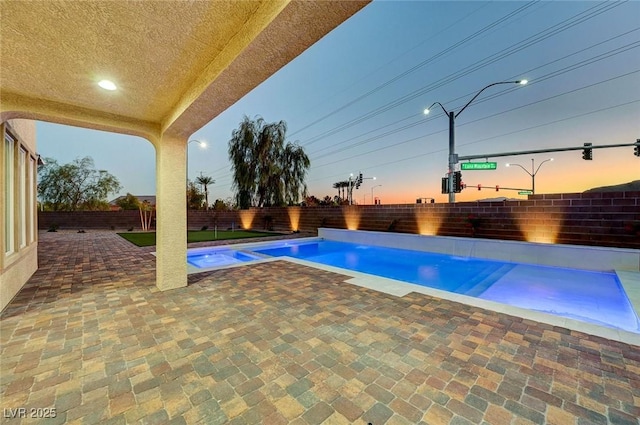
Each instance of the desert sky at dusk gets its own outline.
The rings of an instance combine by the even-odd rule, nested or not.
[[[208,142],[206,150],[193,143],[188,145],[188,173],[191,180],[201,173],[217,180],[210,189],[210,200],[231,198],[233,191],[227,151],[230,135],[244,117],[262,116],[267,122],[287,121],[287,141],[298,141],[312,161],[307,180],[309,194],[320,198],[338,193],[331,185],[361,171],[367,179],[353,197],[359,203],[371,203],[371,188],[383,203],[414,203],[417,198],[435,198],[437,202],[446,202],[447,196],[440,193],[441,178],[447,173],[448,119],[437,105],[427,117],[421,112],[436,101],[457,113],[482,87],[495,82],[528,79],[528,85],[505,84],[486,89],[456,120],[456,152],[459,156],[579,146],[586,142],[596,145],[632,144],[640,137],[640,2],[551,2],[444,2],[426,1],[396,2],[374,1],[189,138]],[[531,187],[531,177],[518,167],[506,167],[505,163],[517,163],[531,171],[531,158],[536,166],[550,157],[536,176],[536,193],[581,192],[592,187],[617,184],[640,179],[640,158],[633,155],[633,147],[594,149],[592,161],[582,160],[582,150],[487,159],[499,163],[495,171],[462,171],[463,181],[470,186],[482,185],[495,188],[481,191],[471,186],[456,196],[458,202],[500,196],[523,198],[516,191],[496,190],[495,185],[525,189]],[[64,164],[82,156],[92,156],[98,169],[107,170],[118,178],[124,188],[117,194],[155,195],[155,154],[152,144],[140,138],[39,122],[37,126],[38,153]]]

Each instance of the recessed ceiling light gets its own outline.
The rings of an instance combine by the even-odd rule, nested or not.
[[[101,87],[106,90],[108,90],[113,91],[117,89],[116,85],[111,81],[107,80],[102,80],[97,84]]]

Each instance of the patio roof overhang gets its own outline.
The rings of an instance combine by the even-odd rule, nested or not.
[[[164,134],[180,137],[188,137],[368,3],[364,1],[217,0],[213,1],[32,1],[1,1],[0,6],[2,24],[0,30],[2,71],[0,75],[0,110],[2,121],[17,117],[41,120],[154,138]],[[110,92],[98,87],[97,81],[108,78],[118,86],[118,90]]]
[[[337,0],[307,1],[303,0],[129,1],[34,1],[2,0],[0,4],[0,122],[15,118],[33,119],[139,136],[153,142],[156,153],[157,239],[156,284],[162,290],[186,286],[186,205],[185,198],[186,150],[187,138],[367,4],[370,0]],[[96,84],[103,79],[111,80],[119,88],[113,92],[105,90]]]

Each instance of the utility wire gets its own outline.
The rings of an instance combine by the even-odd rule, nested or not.
[[[471,145],[489,140],[506,136],[578,118],[602,112],[640,102],[640,98],[635,100],[612,106],[603,108],[588,112],[517,130],[465,143],[458,144],[458,147]],[[560,94],[501,112],[466,123],[459,126],[460,127],[474,123],[491,117],[553,99],[620,78],[622,78],[640,72],[640,69],[630,72]],[[324,167],[379,151],[422,139],[423,141],[426,137],[448,131],[448,127],[428,134],[415,137],[400,142],[363,153],[357,154],[314,167],[314,170]],[[364,168],[362,170],[389,165],[408,160],[446,151],[449,148],[442,148],[436,150],[393,161],[387,162]],[[319,181],[332,178],[343,175],[343,173],[311,180],[308,182]]]
[[[531,36],[467,67],[462,70],[445,77],[416,91],[396,99],[369,112],[331,129],[317,135],[305,142],[300,143],[303,146],[307,146],[327,137],[342,131],[425,94],[430,91],[450,83],[462,77],[496,62],[570,28],[593,18],[618,6],[623,3],[606,3],[593,7]]]
[[[640,69],[632,72],[597,83],[593,84],[561,94],[552,96],[547,98],[514,108],[474,120],[457,126],[457,128],[462,127],[490,118],[519,109],[559,97],[568,94],[581,90],[619,78],[640,72]],[[387,149],[395,147],[434,135],[448,131],[448,127],[441,130],[409,139],[389,145],[365,152],[359,153],[346,158],[341,158],[338,160],[323,164],[313,167],[317,169],[328,165],[332,165],[338,162],[342,162],[344,160],[351,159]],[[464,144],[459,145],[464,147]]]
[[[363,76],[359,76],[357,80],[353,81],[346,85],[348,87],[353,87],[358,82],[365,80],[376,73],[380,70],[396,61],[401,57],[416,49],[437,36],[449,30],[490,4],[494,0],[490,0],[468,14],[449,25],[445,28],[420,42],[408,50],[396,56],[367,74]],[[295,136],[297,134],[323,120],[323,117],[315,122],[306,125],[290,134],[289,137]],[[313,107],[304,112],[305,116],[319,105],[325,103],[331,98],[335,98],[335,94],[318,103]],[[372,93],[381,89],[386,85],[390,84],[391,80],[386,81],[386,82],[370,91]],[[334,111],[326,117],[333,115],[339,111]],[[350,102],[355,103],[356,101]]]
[[[640,69],[632,71],[574,89],[542,99],[479,118],[456,126],[458,128],[469,125],[507,113],[574,93],[606,83],[635,74],[640,73]],[[372,150],[356,154],[323,164],[314,166],[314,170],[348,160],[387,149],[398,147],[398,146],[448,131],[448,127],[440,130],[401,141]],[[416,123],[405,126],[407,128],[422,124],[438,117],[423,119]],[[228,178],[232,178],[230,173],[215,180],[219,183]],[[370,139],[372,141],[393,133],[396,131],[391,131]],[[336,153],[332,152],[313,159],[316,160]],[[354,146],[350,146],[342,150],[346,150]],[[517,130],[514,132],[524,131],[525,130]],[[460,144],[461,147],[467,144]],[[443,149],[436,152],[445,151]],[[476,143],[471,141],[469,144]]]
[[[640,102],[640,98],[635,100],[612,106],[576,115],[529,127],[474,141],[461,144],[458,146],[466,146],[477,143],[526,131],[543,127],[590,115],[629,105]],[[369,169],[393,164],[427,156],[433,154],[447,151],[449,148],[442,148],[428,152],[382,163],[377,164],[366,168],[362,168],[363,171]],[[323,177],[311,180],[309,182],[331,179],[343,175],[344,173],[328,176],[323,176]],[[434,134],[444,132],[449,129],[445,129],[431,134]],[[420,136],[411,140],[417,140],[422,138],[425,136]]]
[[[552,72],[535,80],[532,84],[538,84],[549,79],[605,59],[632,49],[640,47],[640,40],[615,49]],[[430,120],[439,118],[442,113],[438,114],[398,128],[360,141],[311,158],[317,160],[368,143],[372,142],[381,138],[425,123]],[[507,89],[483,99],[477,101],[478,104],[509,93],[514,89]],[[491,115],[490,117],[521,108],[519,107]],[[341,142],[328,147],[332,148],[345,142]],[[597,83],[598,84],[612,80],[608,79]],[[575,90],[563,93],[562,95],[574,92]],[[524,106],[531,105],[538,102],[534,102]],[[596,84],[594,84],[582,88],[590,87]],[[323,148],[318,152],[328,149]],[[549,99],[548,98],[540,101],[539,102]],[[353,138],[361,137],[360,135]],[[476,119],[474,122],[480,121]],[[412,115],[410,118],[416,116]]]
[[[575,17],[569,18],[572,19],[579,15],[583,15],[588,12],[591,11],[591,15],[586,15],[581,17],[582,21],[575,21],[575,19],[571,25],[571,26],[576,25],[587,19],[591,19],[593,17],[605,12],[606,11],[612,8],[614,6],[611,6],[607,8],[602,7],[597,10],[593,11],[591,10],[597,7],[597,6],[594,7],[586,11],[574,16]],[[395,131],[401,131],[407,128],[409,128],[413,126],[421,124],[427,120],[420,120],[419,122],[411,124],[408,125],[398,129]],[[636,29],[629,31],[628,32],[601,42],[589,47],[590,48],[591,48],[600,44],[602,44],[613,39],[624,35],[628,33],[639,29],[637,27]],[[483,101],[487,101],[497,96],[505,94],[506,93],[500,93],[496,94],[478,101],[477,103],[481,103]],[[557,60],[541,66],[533,69],[537,69],[562,59],[565,59],[569,56],[558,59],[557,59]],[[375,139],[378,139],[387,135],[391,134],[393,132],[388,132],[383,135],[377,136],[376,135]],[[409,119],[413,118],[415,116],[410,116],[412,117],[408,117],[396,122],[397,123]],[[344,148],[344,150],[349,149],[355,146],[349,146]],[[225,166],[215,171],[221,170],[220,171],[229,166]],[[366,133],[364,134],[369,134],[369,133],[377,131],[378,130],[373,130]],[[395,124],[395,123],[393,123],[386,126],[380,127],[383,128]],[[497,113],[490,116],[495,116],[500,114],[501,113]],[[323,157],[327,156],[330,154],[325,154],[320,157]],[[542,81],[541,80],[541,79],[537,79],[536,82]],[[222,179],[226,178],[226,176],[225,176],[218,179]],[[362,135],[354,137],[354,138],[361,137]],[[533,36],[527,39],[525,40],[530,40]],[[571,56],[575,54],[579,52],[576,52],[571,55],[568,55]],[[580,50],[583,51],[589,48],[587,48]],[[556,27],[562,23],[554,25],[556,26]],[[363,155],[368,153],[369,152],[364,152]],[[547,34],[547,38],[551,35]],[[433,119],[437,118],[434,115]],[[562,22],[566,22],[569,20],[566,20]],[[574,64],[574,66],[579,66],[576,64]],[[353,138],[349,139],[346,140],[352,140]],[[544,31],[548,31],[550,29],[548,29]],[[550,76],[546,78],[551,78],[551,76]],[[360,145],[363,142],[359,142]],[[327,148],[324,148],[320,150],[323,150]],[[613,5],[617,5],[617,3]],[[335,147],[335,144],[334,146],[331,147]],[[474,121],[475,122],[479,120]],[[553,35],[555,34],[550,34]],[[555,71],[558,72],[560,71]],[[533,102],[536,103],[538,102]],[[507,112],[509,111],[504,111]],[[336,153],[338,152],[333,152]]]
[[[291,134],[293,136],[314,125],[360,101],[375,93],[393,83],[410,74],[470,41],[500,24],[506,21],[535,4],[540,0],[535,0],[529,2],[479,30],[427,59],[397,75],[389,80],[361,95],[355,99],[346,103],[338,108],[306,125]]]

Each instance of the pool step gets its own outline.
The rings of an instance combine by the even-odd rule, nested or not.
[[[481,274],[476,278],[459,287],[455,292],[458,293],[470,296],[477,297],[483,293],[488,288],[516,266],[516,264],[508,264],[504,264],[494,271]]]

